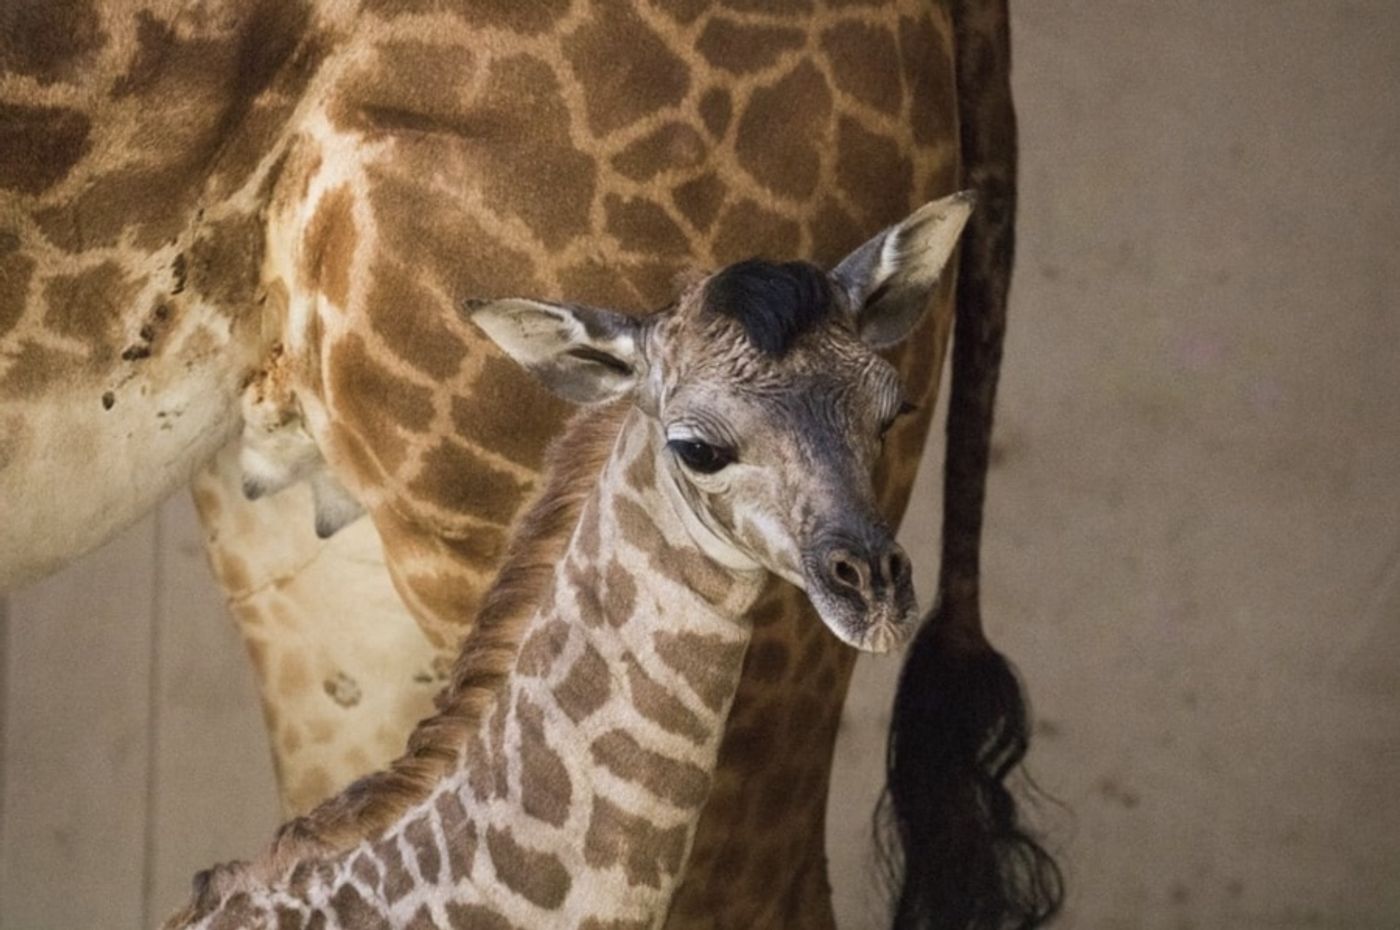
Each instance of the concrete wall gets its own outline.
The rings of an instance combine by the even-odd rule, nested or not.
[[[1037,737],[1031,770],[1055,799],[1036,816],[1065,860],[1072,891],[1066,926],[1085,928],[1393,928],[1400,923],[1400,312],[1394,294],[1400,284],[1400,5],[1382,0],[1252,0],[1110,3],[1017,4],[1015,82],[1022,123],[1023,187],[1019,260],[988,517],[986,610],[993,637],[1018,661],[1034,697]],[[248,669],[203,566],[188,503],[179,499],[71,569],[0,604],[0,929],[153,927],[199,866],[254,849],[276,822],[270,771]],[[830,844],[843,928],[879,927],[866,839],[895,661],[861,664],[838,750]],[[905,533],[928,597],[935,559],[937,479],[927,468]]]
[[[995,638],[1019,663],[1034,697],[1038,738],[1030,764],[1041,785],[1065,804],[1040,818],[1065,856],[1073,895],[1065,926],[1088,928],[1400,927],[1400,299],[1400,3],[1323,0],[1184,2],[1017,3],[1014,35],[1023,160],[1020,247],[991,487],[985,564],[988,620]],[[863,699],[889,680],[873,674],[856,684]]]

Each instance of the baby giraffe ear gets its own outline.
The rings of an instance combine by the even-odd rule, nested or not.
[[[913,330],[927,310],[933,292],[976,202],[972,191],[962,191],[923,206],[901,222],[882,231],[842,260],[831,275],[846,292],[863,341],[879,350],[899,342]]]
[[[619,312],[516,298],[496,300],[468,300],[464,305],[465,314],[509,355],[537,377],[550,391],[577,403],[595,403],[610,400],[634,388],[643,362],[640,346],[640,321]]]

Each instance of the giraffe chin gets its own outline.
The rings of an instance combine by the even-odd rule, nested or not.
[[[867,611],[854,611],[837,599],[813,596],[812,601],[823,622],[838,639],[860,651],[879,654],[895,651],[905,644],[917,625],[918,613],[911,591],[906,603],[881,604]],[[906,598],[896,598],[903,603]]]
[[[885,654],[896,650],[905,644],[915,626],[913,614],[894,622],[884,619],[869,623],[863,629],[837,634],[840,639],[858,650],[875,654]]]

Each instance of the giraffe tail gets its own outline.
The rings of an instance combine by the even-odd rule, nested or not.
[[[887,751],[887,787],[877,815],[877,837],[894,896],[893,926],[898,930],[992,930],[1041,927],[1059,912],[1064,896],[1063,876],[1053,858],[1022,823],[1008,780],[1025,758],[1030,739],[1025,694],[1011,664],[983,635],[978,594],[980,536],[995,394],[1001,357],[1014,239],[1016,188],[1015,116],[1010,97],[1007,0],[954,0],[956,75],[966,185],[978,192],[980,204],[964,234],[960,259],[945,462],[943,547],[938,602],[910,645],[897,689]]]
[[[892,924],[898,930],[992,930],[1041,927],[1059,911],[1063,898],[1063,880],[1056,862],[1022,823],[1008,780],[1025,758],[1029,737],[1026,702],[1015,671],[1003,654],[984,642],[977,645],[955,643],[939,631],[949,628],[948,616],[935,609],[911,647],[900,681],[887,754],[888,782],[880,813],[883,825],[882,850],[896,896]]]

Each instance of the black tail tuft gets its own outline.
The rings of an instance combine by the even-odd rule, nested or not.
[[[910,647],[898,686],[887,752],[887,792],[877,813],[880,852],[893,888],[897,890],[893,924],[896,930],[997,930],[1041,927],[1059,911],[1064,895],[1062,875],[1054,860],[1019,821],[1017,803],[1005,782],[1025,756],[1029,739],[1026,703],[1016,673],[1004,656],[979,638],[970,644],[937,609],[921,628]]]

